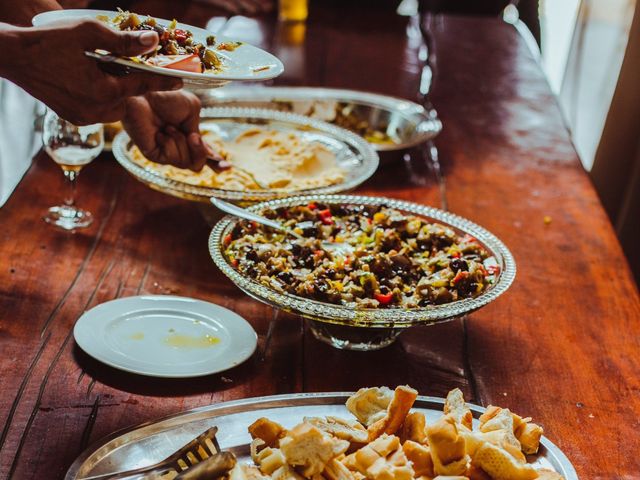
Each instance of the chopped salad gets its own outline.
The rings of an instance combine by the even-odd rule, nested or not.
[[[459,234],[449,227],[384,206],[324,204],[313,202],[306,205],[263,210],[262,215],[279,221],[303,237],[299,238],[247,221],[238,221],[223,241],[223,249],[230,264],[244,274],[277,291],[324,302],[360,308],[415,308],[446,303],[479,295],[496,281],[501,269],[495,258],[472,236]],[[333,242],[350,248],[329,249],[323,242]]]
[[[138,57],[141,61],[147,64],[160,67],[198,73],[211,72],[220,72],[224,66],[223,60],[213,49],[231,51],[240,46],[242,42],[228,42],[216,44],[215,36],[211,35],[206,38],[206,45],[195,40],[191,31],[184,29],[177,28],[177,23],[175,19],[167,26],[162,25],[154,18],[149,16],[142,18],[133,12],[121,11],[112,19],[98,15],[99,20],[106,21],[116,28],[123,31],[137,31],[148,30],[157,32],[159,37],[159,43],[156,50]]]

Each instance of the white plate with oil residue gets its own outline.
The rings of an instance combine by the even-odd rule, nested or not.
[[[84,313],[75,324],[74,337],[79,347],[92,357],[110,366],[127,372],[156,377],[181,378],[204,376],[233,368],[248,359],[254,353],[257,343],[257,335],[249,323],[237,314],[216,304],[179,296],[149,295],[121,298],[101,304]]]

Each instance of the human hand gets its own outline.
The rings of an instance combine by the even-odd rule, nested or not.
[[[202,140],[199,129],[199,116],[201,105],[199,99],[191,93],[180,91],[178,92],[158,92],[131,98],[126,103],[126,114],[123,120],[124,127],[145,157],[154,162],[174,165],[180,168],[186,168],[196,171],[201,170],[207,158],[213,156],[213,152]]]
[[[3,43],[3,50],[12,52],[0,61],[1,74],[46,104],[64,119],[78,125],[121,120],[125,113],[125,100],[130,97],[145,94],[150,91],[180,89],[182,84],[180,79],[136,72],[123,76],[114,76],[103,71],[95,60],[85,56],[84,52],[102,49],[121,56],[136,56],[154,49],[159,41],[156,32],[119,32],[96,20],[83,20],[62,23],[38,28],[12,28],[3,30],[3,37],[10,40]]]

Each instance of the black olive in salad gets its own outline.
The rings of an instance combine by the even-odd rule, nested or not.
[[[277,291],[324,302],[358,308],[415,308],[447,303],[479,295],[495,282],[500,270],[495,258],[472,236],[459,234],[449,227],[384,206],[324,204],[313,202],[307,205],[263,210],[262,215],[277,220],[304,237],[300,239],[252,222],[239,221],[223,240],[224,253],[232,266],[244,274]],[[340,244],[344,247],[337,251],[322,245],[323,240]]]

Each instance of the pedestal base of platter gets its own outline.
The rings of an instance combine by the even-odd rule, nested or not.
[[[339,349],[359,351],[371,351],[380,349],[388,346],[392,344],[404,329],[402,328],[376,328],[354,327],[322,322],[313,320],[308,320],[309,327],[315,338],[334,347]]]

